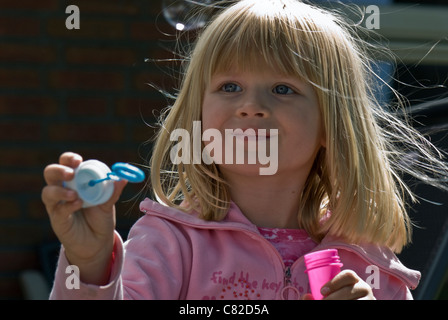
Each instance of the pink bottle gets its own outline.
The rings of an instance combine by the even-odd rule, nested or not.
[[[320,291],[323,285],[332,279],[341,271],[342,264],[338,255],[338,251],[335,249],[329,249],[313,252],[304,256],[306,267],[306,271],[305,271],[308,275],[311,292],[315,300],[321,300],[323,297]]]

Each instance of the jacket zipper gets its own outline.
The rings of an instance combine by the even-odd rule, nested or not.
[[[284,277],[284,287],[286,287],[291,285],[291,268],[292,267],[288,266],[285,268]]]
[[[283,288],[279,290],[281,295],[284,289],[292,284],[291,277],[292,277],[291,268],[293,265],[297,264],[299,260],[303,259],[303,257],[299,257],[291,266],[286,266],[283,261],[282,257],[278,251],[268,240],[258,233],[252,230],[245,230],[243,231],[252,234],[250,235],[255,235],[257,238],[257,240],[263,243],[273,251],[275,256],[277,256],[278,260],[282,267],[283,273]],[[286,296],[287,297],[282,297],[285,299],[289,298]]]

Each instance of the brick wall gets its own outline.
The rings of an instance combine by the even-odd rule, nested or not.
[[[154,122],[153,111],[165,107],[167,102],[163,96],[145,83],[151,82],[169,90],[173,88],[173,82],[160,64],[144,62],[146,58],[161,59],[173,56],[166,49],[174,38],[161,32],[174,33],[159,14],[161,10],[161,0],[128,0],[124,1],[90,0],[74,1],[52,0],[1,0],[0,5],[0,299],[20,299],[24,297],[18,279],[21,270],[41,268],[39,250],[44,244],[56,241],[39,195],[44,184],[42,173],[45,166],[57,160],[61,152],[69,150],[81,153],[86,158],[96,158],[110,165],[119,161],[144,163],[151,147],[144,143],[154,133],[146,123]],[[118,226],[125,229],[140,216],[132,201],[119,203]],[[76,4],[80,10],[80,29],[68,30],[65,25],[66,6]],[[129,186],[121,200],[129,200],[143,185]]]

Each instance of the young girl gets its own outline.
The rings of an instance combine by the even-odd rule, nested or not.
[[[82,158],[74,153],[63,153],[58,164],[49,165],[44,172],[47,184],[41,193],[54,230],[62,245],[51,299],[311,299],[303,254],[327,248],[338,248],[344,270],[320,289],[326,299],[412,299],[410,291],[418,285],[420,274],[403,266],[395,256],[410,240],[411,223],[405,211],[406,198],[413,195],[398,176],[403,171],[435,185],[437,174],[446,174],[446,168],[432,148],[417,132],[376,104],[370,86],[371,69],[362,43],[341,20],[332,14],[294,0],[242,0],[225,9],[211,21],[199,37],[188,59],[181,88],[157,136],[151,162],[151,182],[157,202],[147,199],[139,205],[144,215],[132,228],[125,244],[115,231],[114,206],[126,182],[115,182],[115,192],[111,200],[100,206],[81,210],[82,204],[76,193],[62,187],[62,182],[71,179]],[[261,175],[259,169],[267,166],[262,161],[237,163],[217,159],[229,150],[216,148],[209,154],[215,161],[173,163],[172,151],[178,143],[170,135],[177,128],[187,129],[193,146],[194,126],[199,120],[203,133],[212,128],[223,135],[230,129],[266,130],[276,134],[254,135],[257,142],[274,142],[267,151],[278,152],[277,170],[273,174]],[[67,265],[77,265],[82,285],[76,290],[66,287]],[[413,163],[405,161],[404,152],[423,155]],[[203,138],[202,150],[215,141]]]

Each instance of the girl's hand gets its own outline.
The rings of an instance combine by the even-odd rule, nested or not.
[[[114,242],[115,216],[115,209],[114,205],[126,184],[124,180],[115,182],[115,189],[111,198],[107,203],[94,207],[82,209],[83,202],[78,196],[76,192],[63,187],[63,182],[73,180],[75,170],[83,160],[81,156],[73,153],[65,153],[60,156],[59,164],[51,164],[44,169],[44,177],[47,184],[42,191],[42,198],[47,210],[53,230],[65,249],[66,256],[70,264],[77,265],[80,270],[81,280],[87,283],[98,284],[106,284],[110,272],[108,268],[111,260]]]
[[[354,271],[350,270],[343,270],[330,281],[325,284],[321,289],[321,293],[324,297],[323,300],[375,300],[371,287],[357,275]],[[305,300],[311,300],[313,299],[311,294],[307,294],[302,298]]]

